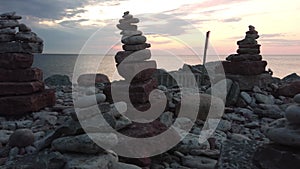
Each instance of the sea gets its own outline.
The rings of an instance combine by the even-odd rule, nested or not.
[[[105,74],[112,80],[117,80],[121,79],[116,69],[116,66],[113,55],[104,55],[86,54],[82,55],[76,54],[36,54],[34,60],[33,67],[37,67],[43,70],[44,74],[44,79],[52,75],[58,74],[62,75],[66,75],[70,77],[70,79],[76,79],[80,74],[91,73],[101,73]],[[292,73],[296,73],[300,76],[300,55],[264,55],[262,58],[268,62],[267,69],[272,69],[274,77],[282,78]],[[202,58],[195,56],[153,56],[150,60],[156,60],[158,68],[163,69],[169,71],[173,71],[182,68],[184,64],[195,65],[202,64]],[[207,56],[207,61],[219,61],[224,60],[227,56],[223,55],[217,56]]]

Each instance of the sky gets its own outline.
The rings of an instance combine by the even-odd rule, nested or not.
[[[237,46],[236,41],[243,39],[248,28],[248,25],[253,25],[259,33],[260,37],[258,41],[262,46],[261,50],[263,54],[270,54],[287,55],[289,54],[300,55],[300,17],[299,13],[300,7],[300,0],[294,0],[285,1],[279,0],[185,0],[97,0],[1,0],[0,13],[16,11],[18,15],[24,16],[21,22],[26,24],[44,40],[44,53],[95,53],[100,54],[113,53],[121,49],[120,38],[121,38],[120,31],[115,26],[122,17],[124,11],[128,11],[136,17],[140,19],[139,28],[147,38],[147,42],[152,44],[151,50],[158,54],[169,53],[173,53],[185,55],[189,55],[193,53],[202,53],[204,47],[205,35],[206,31],[211,31],[209,42],[209,54],[229,55],[236,52]]]

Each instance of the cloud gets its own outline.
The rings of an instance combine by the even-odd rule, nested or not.
[[[227,18],[229,19],[220,20],[223,22],[238,22],[242,20],[242,18]]]
[[[268,38],[281,37],[285,36],[286,35],[281,33],[277,33],[275,34],[263,34],[259,36],[262,38]]]
[[[77,20],[68,20],[60,22],[59,24],[65,27],[75,28],[76,27],[80,27],[80,23],[82,22],[89,21],[88,19],[81,19]]]
[[[261,41],[265,44],[276,46],[300,46],[300,40],[294,40],[286,39],[282,39],[278,38],[280,39],[262,39]]]

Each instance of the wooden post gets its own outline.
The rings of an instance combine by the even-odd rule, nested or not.
[[[210,32],[209,30],[206,34],[206,38],[204,50],[203,61],[202,75],[201,78],[201,84],[203,84],[204,78],[205,67],[207,54],[208,45]]]

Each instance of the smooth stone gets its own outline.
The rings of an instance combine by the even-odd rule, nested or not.
[[[11,160],[15,159],[18,155],[20,151],[21,150],[17,147],[13,147],[9,152],[9,154],[8,159]]]
[[[173,120],[173,118],[174,114],[171,112],[164,112],[160,117],[160,122],[167,126],[168,127],[172,126],[174,118]]]
[[[275,102],[275,100],[273,96],[271,95],[267,96],[259,93],[255,93],[254,95],[256,99],[259,103],[268,104],[274,104]]]
[[[292,124],[300,124],[300,106],[298,105],[292,105],[290,106],[286,109],[285,118],[286,116],[287,120]]]
[[[0,29],[12,27],[17,27],[19,24],[19,22],[15,20],[0,20]]]
[[[16,33],[16,29],[8,28],[3,28],[5,29],[0,29],[0,34],[9,34],[14,35]]]
[[[15,38],[15,36],[10,34],[0,34],[0,43],[5,42],[10,42],[14,40]]]
[[[151,45],[147,43],[142,43],[144,44],[132,45],[124,45],[122,46],[123,50],[128,51],[135,51],[142,50],[148,48],[152,47],[151,46]]]
[[[121,30],[138,31],[137,30],[137,25],[123,24],[117,24],[117,28]]]
[[[118,139],[116,135],[111,133],[95,133],[93,134],[89,134],[89,135],[85,134],[74,136],[58,138],[52,142],[52,148],[60,152],[71,152],[89,154],[103,153],[105,150],[97,145],[94,141],[95,140],[100,143],[110,147],[112,147],[116,145],[118,141]],[[92,140],[89,136],[90,136],[94,139]]]
[[[217,163],[217,160],[211,159],[206,157],[198,156],[186,156],[182,158],[182,164],[185,166],[193,168],[210,169],[214,169]]]
[[[121,63],[117,68],[119,74],[126,79],[128,79],[132,80],[132,79],[137,77],[137,75],[145,70],[145,71],[158,68],[157,67],[157,65],[155,61],[152,60],[148,61],[143,61],[135,62]],[[144,76],[145,78],[145,75]]]
[[[240,54],[259,54],[260,52],[260,50],[259,49],[245,48],[241,48],[237,50],[237,53]]]
[[[116,130],[120,130],[123,129],[132,124],[132,121],[130,119],[123,116],[122,116],[116,120],[115,128]]]
[[[270,127],[265,130],[264,133],[268,138],[276,143],[288,146],[298,147],[299,149],[300,145],[300,129],[290,129],[285,127],[277,128],[273,127],[275,128]]]
[[[33,144],[34,140],[34,135],[32,131],[28,129],[19,129],[17,130],[10,136],[9,141],[9,145],[13,147],[15,147],[16,146],[21,148],[22,147],[26,147]]]
[[[250,141],[249,137],[245,135],[233,133],[230,137],[231,139],[236,141],[241,142],[246,141],[244,140]]]
[[[115,58],[115,62],[118,64],[120,64],[122,62],[130,62],[139,61],[143,61],[147,60],[151,58],[151,51],[148,49],[143,49],[145,50],[133,51],[120,51],[116,54]]]
[[[74,105],[78,108],[83,108],[92,106],[105,101],[106,100],[106,96],[105,95],[100,93],[101,94],[98,94],[90,96],[86,96],[78,98],[78,99],[75,103]]]
[[[237,44],[240,45],[253,45],[257,44],[257,41],[255,39],[251,38],[246,38],[240,41],[237,41]]]
[[[294,101],[295,102],[299,104],[300,104],[300,94],[296,94],[298,95],[295,95],[293,99]]]
[[[143,32],[138,30],[134,31],[127,30],[123,30],[120,34],[127,37],[134,36],[139,36],[143,34]]]
[[[260,61],[262,60],[262,56],[257,54],[232,54],[233,55],[229,55],[226,59],[228,61],[236,62],[245,61]]]
[[[9,140],[10,135],[14,132],[13,131],[5,130],[0,130],[0,144],[7,144]]]
[[[18,32],[15,36],[16,40],[18,40],[26,42],[41,43],[43,43],[43,40],[36,35],[35,33],[31,32]]]
[[[10,17],[15,16],[16,12],[12,11],[14,12],[8,12],[0,14],[0,17]]]
[[[22,32],[31,32],[31,27],[30,29],[27,25],[23,24],[19,24],[18,27],[19,27],[19,31]]]
[[[132,19],[133,17],[134,16],[130,14],[127,14],[122,16],[124,19]]]
[[[226,132],[230,130],[232,126],[231,127],[231,122],[226,120],[221,119],[218,125],[217,130],[222,130],[220,131]]]
[[[252,98],[249,94],[245,92],[241,92],[240,95],[244,101],[248,104],[251,104],[252,100]]]
[[[119,22],[121,24],[126,24],[139,23],[139,19],[137,18],[133,18],[129,19],[120,19]]]
[[[126,44],[127,45],[131,45],[142,44],[146,42],[147,38],[144,36],[133,36],[126,38],[122,39],[122,43]]]

